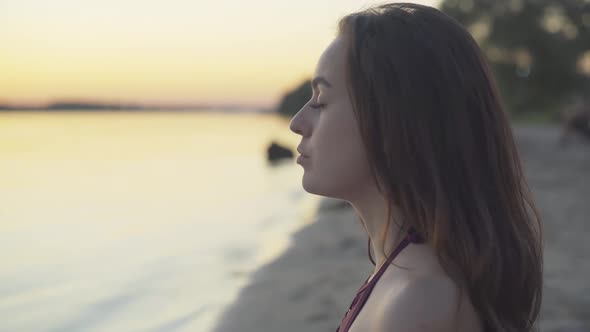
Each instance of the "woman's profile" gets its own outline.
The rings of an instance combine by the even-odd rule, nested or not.
[[[290,129],[301,136],[299,164],[303,167],[302,187],[309,193],[344,200],[350,203],[368,235],[369,257],[376,268],[361,286],[338,328],[339,332],[467,332],[536,331],[542,295],[542,230],[539,215],[526,182],[508,118],[486,60],[473,38],[458,22],[435,8],[409,3],[392,3],[377,6],[347,15],[339,21],[337,36],[320,56],[312,81],[313,95],[291,120]]]

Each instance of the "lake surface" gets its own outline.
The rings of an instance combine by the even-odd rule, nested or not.
[[[301,188],[302,168],[291,159],[272,167],[266,160],[266,147],[273,138],[294,150],[301,138],[288,130],[288,121],[271,114],[239,113],[212,112],[0,112],[0,297],[0,331],[127,331],[209,331],[224,308],[231,303],[252,272],[284,251],[288,245],[290,234],[309,223],[319,200]]]

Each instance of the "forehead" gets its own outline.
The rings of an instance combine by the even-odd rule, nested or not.
[[[335,38],[323,52],[318,61],[315,72],[314,77],[321,76],[325,78],[331,83],[333,87],[341,85],[344,81],[345,57],[345,49],[342,37]]]

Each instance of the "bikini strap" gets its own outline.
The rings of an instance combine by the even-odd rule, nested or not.
[[[367,279],[356,295],[346,314],[336,332],[340,332],[340,327],[343,327],[344,331],[348,331],[348,330],[372,291],[377,281],[394,259],[409,243],[420,243],[425,242],[424,238],[417,233],[413,227],[410,227],[406,235],[389,256],[377,272],[371,281],[369,281],[370,275]],[[351,314],[351,318],[347,316]]]
[[[406,235],[389,256],[384,263],[377,272],[371,281],[378,280],[384,272],[387,267],[391,264],[393,260],[405,247],[411,243],[421,243],[425,242],[424,238],[418,234],[416,230],[411,226]]]
[[[417,243],[424,243],[425,241],[425,239],[416,231],[414,227],[411,227],[409,228],[407,236],[410,242]]]

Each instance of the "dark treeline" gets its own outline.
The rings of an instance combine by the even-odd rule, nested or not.
[[[443,0],[440,7],[442,11],[453,17],[469,30],[478,43],[491,66],[507,111],[516,116],[524,114],[538,113],[557,120],[560,112],[569,107],[580,96],[590,95],[590,2],[581,0]],[[310,80],[305,80],[282,98],[276,110],[280,115],[293,116],[311,97]]]
[[[78,101],[76,102],[56,102],[41,106],[20,106],[5,104],[0,104],[0,111],[25,111],[29,110],[38,111],[38,110],[45,111],[160,111],[183,110],[228,110],[251,109],[253,108],[239,105],[211,105],[207,104],[193,105],[145,105],[125,103],[110,103],[90,102]]]

